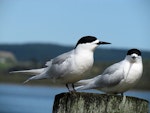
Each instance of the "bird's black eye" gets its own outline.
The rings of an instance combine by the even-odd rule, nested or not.
[[[78,44],[87,43],[93,42],[93,41],[97,40],[97,38],[93,36],[85,36],[81,38],[77,43],[75,47],[77,47]]]
[[[136,54],[140,56],[141,56],[141,51],[137,49],[130,49],[127,53],[127,55],[130,55],[135,53]]]

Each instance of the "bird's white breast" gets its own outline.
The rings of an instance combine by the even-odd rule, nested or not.
[[[72,71],[70,75],[69,76],[70,81],[69,79],[69,81],[76,82],[79,80],[83,79],[86,75],[87,73],[85,72],[87,72],[92,68],[94,60],[93,57],[93,53],[90,53],[86,52],[81,54],[76,54],[74,57],[74,62],[72,66]]]
[[[126,70],[125,75],[124,82],[128,85],[126,86],[131,86],[131,87],[135,85],[140,78],[141,78],[143,69],[142,66],[142,64],[140,63],[134,63],[132,64],[128,64],[131,66],[126,66],[125,69]]]

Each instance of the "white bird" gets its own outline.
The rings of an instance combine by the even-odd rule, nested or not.
[[[75,85],[79,85],[74,89],[79,90],[92,89],[96,89],[100,90],[109,94],[116,94],[121,93],[123,96],[123,93],[131,88],[137,84],[137,83],[141,77],[143,72],[143,67],[141,54],[140,50],[136,49],[130,49],[127,53],[125,59],[106,68],[102,74],[95,77],[91,79],[82,80],[78,81]]]
[[[56,82],[56,83],[65,84],[69,91],[69,84],[71,84],[74,91],[74,83],[80,80],[85,76],[84,73],[90,70],[93,65],[94,60],[93,55],[94,51],[98,45],[103,44],[109,44],[111,43],[99,41],[96,37],[92,36],[84,36],[86,37],[82,37],[77,43],[74,49],[70,51],[60,55],[53,59],[52,59],[46,63],[46,67],[45,68],[37,69],[26,70],[18,71],[14,71],[10,73],[26,73],[31,74],[36,76],[31,77],[24,82],[25,83],[31,80],[38,79],[42,79],[47,78],[52,80]]]

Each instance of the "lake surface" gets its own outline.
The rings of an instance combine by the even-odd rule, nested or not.
[[[0,84],[0,113],[52,113],[52,109],[55,95],[63,92],[67,92],[67,89],[65,88],[42,86],[34,86],[20,85],[4,84]],[[129,91],[124,94],[127,96],[132,96],[141,98],[150,101],[150,91]],[[101,92],[94,90],[88,90],[88,92],[101,93]]]

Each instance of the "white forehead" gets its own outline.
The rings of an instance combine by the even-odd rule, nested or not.
[[[134,53],[132,54],[130,55],[132,56],[138,56],[138,54]]]
[[[100,42],[100,41],[98,39],[94,41],[91,43],[96,44]]]

